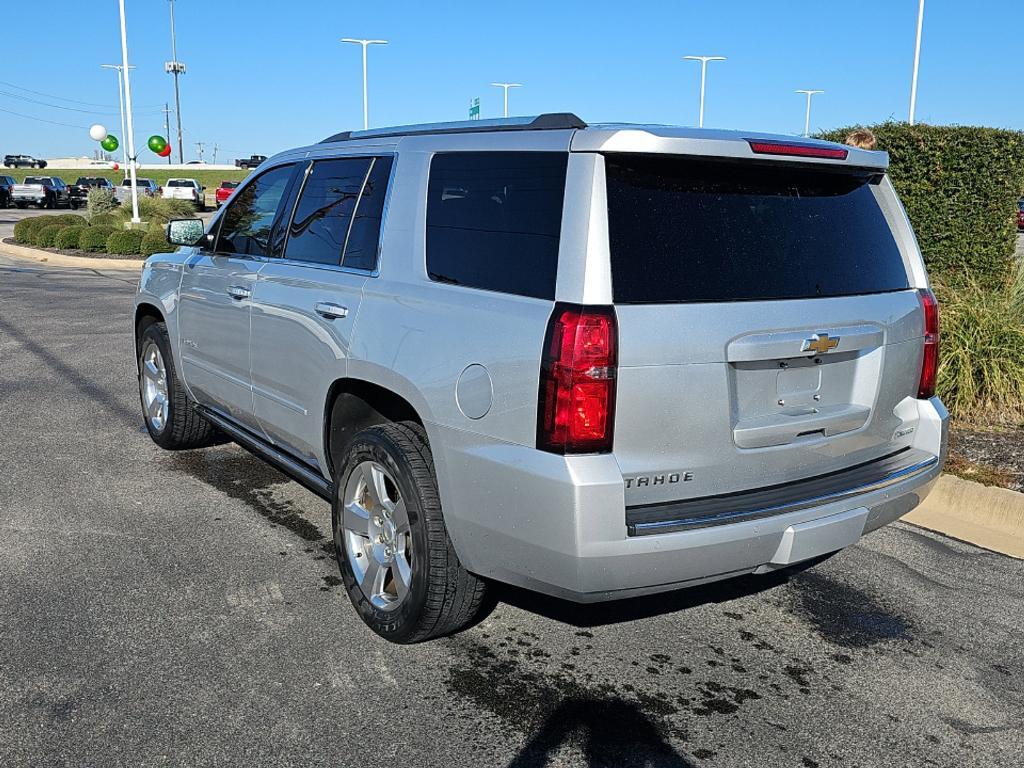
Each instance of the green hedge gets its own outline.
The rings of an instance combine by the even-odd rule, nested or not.
[[[54,241],[54,247],[61,249],[75,249],[79,248],[79,240],[82,232],[88,229],[84,226],[68,226],[61,229],[57,234]]]
[[[52,223],[59,224],[63,226],[84,226],[88,223],[85,217],[77,214],[61,214],[59,215],[44,217]]]
[[[196,215],[196,208],[191,202],[184,200],[143,197],[139,199],[139,215],[143,221],[165,223],[173,218],[190,218]],[[124,219],[131,218],[131,204],[123,204],[118,212]]]
[[[35,216],[22,219],[15,223],[14,232],[14,238],[16,242],[31,245],[33,242],[33,236],[36,229],[48,223],[49,216]]]
[[[79,241],[79,248],[86,251],[96,253],[105,252],[108,238],[117,231],[114,227],[95,226],[91,226],[81,233]]]
[[[173,249],[167,242],[165,233],[162,226],[155,226],[150,228],[142,242],[141,249],[142,255],[147,257],[156,253],[167,252]]]
[[[103,213],[92,216],[89,220],[89,226],[101,226],[117,228],[121,227],[122,223],[122,219],[115,214],[111,213]]]
[[[32,243],[36,246],[45,248],[54,246],[54,242],[58,232],[64,229],[64,225],[58,223],[56,224],[48,224],[38,227],[34,230]]]
[[[123,256],[140,255],[142,243],[146,235],[145,231],[139,230],[122,230],[115,232],[109,236],[106,242],[106,251],[110,254]]]
[[[974,283],[986,287],[1007,286],[1013,277],[1017,201],[1024,193],[1024,132],[978,127],[914,125],[903,123],[888,123],[870,127],[878,139],[878,149],[890,153],[890,176],[906,208],[933,280],[950,289]],[[822,138],[842,142],[852,127],[823,133]]]

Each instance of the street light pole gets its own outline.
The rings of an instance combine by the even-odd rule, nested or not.
[[[701,62],[701,75],[700,96],[699,119],[699,127],[704,128],[704,122],[705,89],[707,64],[711,61],[725,61],[727,57],[717,56],[684,56],[683,60],[692,60]]]
[[[134,133],[130,81],[125,13],[125,0],[119,0],[120,27],[126,115],[126,136],[128,147],[128,167],[131,183],[132,223],[140,223],[138,199],[138,192],[136,184],[136,153],[134,143]]]
[[[494,82],[490,85],[503,88],[504,94],[504,117],[509,117],[508,104],[508,93],[510,88],[522,87],[522,85],[517,83]]]
[[[919,0],[919,11],[916,34],[916,40],[912,82],[909,115],[909,124],[914,126],[915,120],[915,116],[919,67],[925,0]]]
[[[367,79],[367,47],[375,44],[384,45],[389,42],[385,40],[355,39],[353,38],[343,38],[341,42],[361,45],[362,49],[362,72],[363,94],[363,114],[364,130],[368,129],[368,102]]]
[[[118,75],[119,93],[120,118],[122,147],[123,155],[123,162],[126,172],[128,167],[128,154],[125,130],[125,116],[124,93],[122,70],[121,65],[103,64],[101,68],[111,69],[116,70]],[[133,64],[130,68],[135,68]]]
[[[818,94],[823,94],[824,90],[817,90],[799,89],[794,92],[801,94],[805,94],[807,98],[805,122],[804,137],[809,137],[811,102],[812,96]]]

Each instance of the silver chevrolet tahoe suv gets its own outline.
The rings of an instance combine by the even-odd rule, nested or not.
[[[915,237],[886,173],[887,155],[812,140],[645,125],[587,125],[571,114],[346,133],[266,160],[206,228],[197,220],[171,221],[167,237],[179,250],[147,259],[136,300],[135,325],[141,402],[150,435],[161,447],[180,450],[232,439],[332,502],[333,539],[345,586],[359,614],[374,631],[394,642],[412,642],[455,631],[475,618],[492,579],[583,602],[625,598],[786,567],[840,550],[919,505],[939,474],[946,450],[947,412],[935,394],[939,316]]]

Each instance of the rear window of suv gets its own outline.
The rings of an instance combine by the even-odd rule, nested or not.
[[[872,189],[881,177],[858,172],[819,169],[645,155],[608,155],[606,161],[613,296],[616,303],[684,303],[813,298],[877,293],[907,289],[909,284],[902,256]]]
[[[568,152],[461,152],[436,154],[432,159],[429,178],[426,229],[426,265],[431,280],[534,298],[552,299],[554,295]]]

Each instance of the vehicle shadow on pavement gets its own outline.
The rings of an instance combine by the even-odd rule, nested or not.
[[[582,755],[583,761],[577,764],[588,768],[603,766],[622,768],[629,766],[658,766],[664,768],[687,768],[693,765],[681,756],[665,739],[661,731],[636,704],[618,698],[606,699],[571,698],[564,701],[548,716],[537,731],[509,764],[507,768],[539,768],[547,765],[558,751],[569,744]]]
[[[673,613],[712,603],[724,603],[773,589],[786,583],[794,576],[821,562],[823,557],[782,570],[762,575],[742,576],[701,586],[695,586],[653,595],[597,603],[581,604],[502,584],[494,584],[493,599],[536,614],[577,627],[592,627],[626,622]]]

